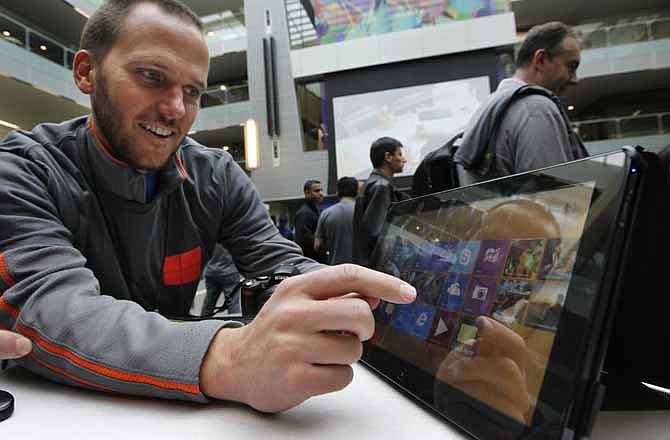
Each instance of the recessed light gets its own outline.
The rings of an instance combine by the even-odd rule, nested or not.
[[[5,30],[5,31],[2,32],[2,34],[6,37],[10,37],[11,35],[11,33],[10,32]]]
[[[42,51],[46,51],[47,50],[47,46],[45,45],[40,45],[39,47]]]
[[[574,111],[575,110],[575,106],[573,105],[568,105],[567,109],[570,111]]]

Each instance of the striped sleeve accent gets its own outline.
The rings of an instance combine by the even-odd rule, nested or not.
[[[16,318],[18,318],[19,312],[17,308],[5,302],[4,298],[0,295],[0,309]]]
[[[7,266],[4,254],[0,252],[0,293],[10,288],[16,284],[16,282],[10,274]]]
[[[29,338],[47,352],[53,355],[62,357],[79,367],[114,380],[134,383],[151,385],[162,389],[180,391],[188,394],[201,395],[199,384],[190,384],[168,381],[144,375],[129,373],[103,366],[87,360],[63,348],[57,346],[45,340],[35,331],[17,322],[17,329],[20,333]],[[53,371],[57,371],[54,368],[46,367]],[[71,376],[68,373],[67,377],[73,380]],[[100,386],[95,385],[94,388],[100,388]],[[76,381],[81,383],[81,379]]]

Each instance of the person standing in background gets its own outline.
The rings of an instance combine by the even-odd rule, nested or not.
[[[293,240],[294,236],[292,229],[288,224],[288,218],[285,214],[281,214],[279,218],[278,230],[283,237],[290,240]]]
[[[304,202],[297,212],[295,218],[295,241],[301,248],[305,256],[319,262],[320,260],[319,256],[314,249],[314,235],[320,213],[319,206],[323,199],[321,183],[317,180],[307,180],[304,185]]]
[[[374,168],[356,199],[353,226],[353,258],[355,263],[364,266],[369,266],[370,258],[379,235],[391,203],[399,201],[405,198],[400,192],[396,190],[391,180],[394,174],[399,173],[403,171],[406,160],[403,156],[402,150],[403,146],[401,142],[391,137],[382,137],[373,142],[370,148],[370,158]]]
[[[236,314],[241,311],[240,294],[240,282],[241,276],[236,267],[232,257],[228,251],[222,246],[217,243],[213,254],[203,272],[206,288],[206,296],[202,307],[201,316],[209,316],[214,314],[216,304],[222,292],[226,298],[225,303],[229,314]]]
[[[352,262],[352,251],[353,221],[355,200],[358,190],[358,181],[352,177],[341,177],[337,183],[337,191],[338,203],[323,211],[319,218],[315,235],[314,249],[318,253],[325,254],[326,264],[334,265]]]

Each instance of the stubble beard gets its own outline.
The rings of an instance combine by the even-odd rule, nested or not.
[[[125,163],[138,170],[153,171],[157,171],[165,167],[174,153],[170,154],[162,163],[158,164],[147,162],[141,157],[137,157],[130,146],[132,142],[129,136],[123,134],[122,121],[122,112],[118,105],[113,101],[109,93],[105,76],[101,73],[95,78],[96,86],[96,94],[91,98],[92,109],[97,129],[107,143],[107,147],[115,158]]]

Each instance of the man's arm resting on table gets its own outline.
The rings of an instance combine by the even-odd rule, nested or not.
[[[413,302],[416,295],[414,288],[397,278],[355,265],[341,265],[323,269],[287,279],[281,283],[254,321],[242,328],[220,330],[213,339],[200,371],[200,385],[204,394],[210,397],[241,402],[265,412],[277,412],[296,406],[310,397],[342,389],[351,382],[353,375],[350,365],[360,359],[362,352],[362,341],[369,339],[375,330],[372,312],[381,299],[397,303]]]

